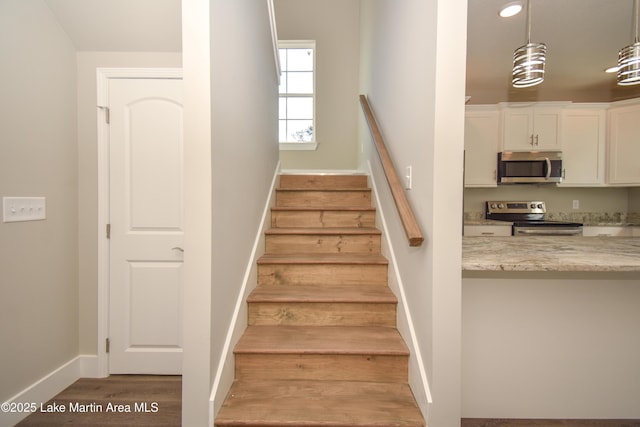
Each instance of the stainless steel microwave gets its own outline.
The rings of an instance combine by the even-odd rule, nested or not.
[[[562,153],[557,151],[533,151],[529,152],[502,152],[498,153],[498,159],[497,172],[498,184],[529,184],[552,183],[558,183],[562,182]]]

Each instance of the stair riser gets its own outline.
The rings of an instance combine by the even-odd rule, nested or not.
[[[281,175],[279,188],[301,188],[324,189],[349,188],[368,188],[368,180],[366,175]]]
[[[328,190],[324,191],[300,190],[276,190],[276,207],[306,207],[329,208],[347,208],[351,207],[362,208],[366,208],[371,207],[371,195],[370,190],[355,191],[332,191]]]
[[[311,285],[316,284],[339,285],[372,285],[387,286],[388,269],[386,265],[375,264],[371,265],[341,265],[291,264],[272,264],[268,265],[258,265],[258,285],[293,285],[298,284]]]
[[[375,227],[375,211],[328,211],[318,210],[316,211],[273,211],[271,215],[271,226],[279,228],[319,227]]]
[[[251,302],[249,306],[249,325],[284,325],[307,326],[372,326],[395,327],[396,321],[396,304],[390,303],[324,303],[302,302],[281,303],[261,302]]]
[[[365,254],[380,253],[380,234],[375,235],[271,235],[266,235],[266,253],[271,254],[288,254],[311,253],[356,253]]]
[[[235,358],[236,374],[236,379],[266,380],[270,379],[287,380],[334,380],[388,382],[406,382],[408,373],[408,356],[356,355],[328,355],[306,354],[236,354]]]

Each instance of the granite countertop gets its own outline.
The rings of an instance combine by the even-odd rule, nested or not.
[[[561,271],[640,272],[640,237],[595,237],[513,236],[511,237],[463,237],[462,266],[463,271]]]

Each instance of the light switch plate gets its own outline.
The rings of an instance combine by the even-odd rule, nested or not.
[[[3,197],[3,222],[33,221],[46,219],[46,197]]]

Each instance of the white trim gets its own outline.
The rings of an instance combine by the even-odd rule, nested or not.
[[[109,127],[106,121],[106,111],[102,107],[109,107],[109,79],[126,78],[157,79],[182,79],[182,69],[178,68],[97,68],[96,72],[97,84],[97,117],[98,139],[97,143],[98,163],[98,269],[97,346],[97,377],[105,377],[109,375],[108,360],[105,343],[108,336],[109,290],[109,241],[106,237],[106,227],[110,220],[109,211]]]
[[[45,403],[79,379],[85,377],[96,377],[97,365],[97,356],[91,355],[79,355],[47,374],[12,397],[3,403],[35,403],[39,409],[41,403]],[[14,425],[28,416],[31,412],[10,412],[0,411],[0,425]]]
[[[279,51],[275,10],[273,0],[266,0],[268,9],[270,25],[272,42],[274,57],[275,66],[278,84],[280,84],[281,74],[281,66],[279,56]]]
[[[226,368],[228,373],[234,371],[234,365],[232,348],[235,340],[243,331],[236,330],[244,324],[238,322],[241,309],[244,307],[248,292],[252,290],[257,283],[249,284],[251,279],[255,280],[257,277],[257,259],[261,254],[259,250],[264,251],[264,234],[270,223],[270,211],[275,199],[274,194],[280,172],[280,162],[277,163],[267,199],[263,211],[259,228],[258,228],[251,254],[248,261],[240,290],[238,295],[228,331],[220,357],[212,387],[209,401],[210,411],[209,425],[214,425],[215,409],[215,401],[218,393],[225,397],[228,390],[218,390],[222,387],[228,389],[229,384],[225,384],[223,379]]]
[[[368,161],[369,174],[371,187],[377,209],[377,215],[383,230],[384,238],[383,243],[388,251],[391,271],[390,274],[394,274],[399,294],[399,299],[402,309],[398,311],[398,315],[405,314],[405,319],[409,334],[405,339],[409,338],[408,343],[411,352],[415,357],[410,358],[410,365],[413,364],[419,375],[419,382],[417,382],[410,377],[409,382],[417,399],[422,396],[426,400],[421,407],[428,408],[432,403],[432,397],[424,364],[421,351],[407,299],[404,286],[395,254],[391,241],[387,225],[381,205],[370,161]],[[425,420],[428,415],[424,412]],[[418,389],[422,393],[415,393]]]
[[[311,151],[316,150],[318,146],[318,142],[279,142],[279,149],[282,151]]]

